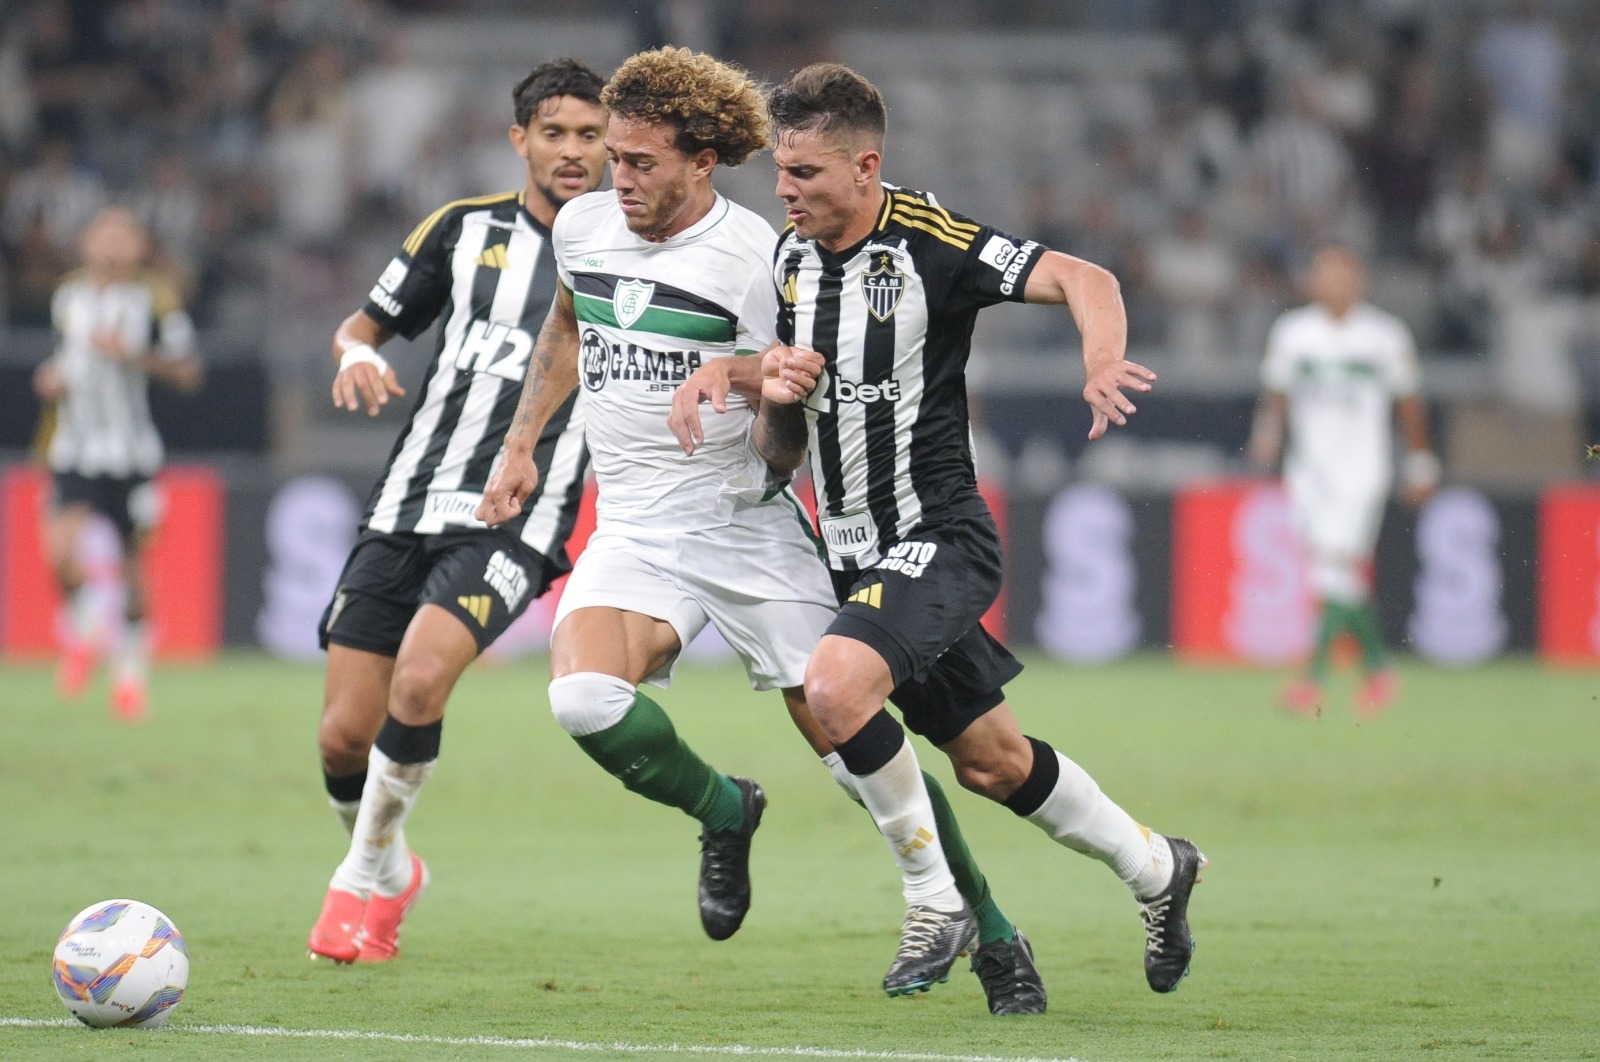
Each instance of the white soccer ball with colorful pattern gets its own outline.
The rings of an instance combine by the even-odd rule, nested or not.
[[[71,919],[54,950],[54,986],[67,1009],[85,1024],[94,1027],[156,1027],[164,1024],[183,996],[190,968],[184,938],[170,919],[150,905],[130,899],[115,899],[95,903]]]

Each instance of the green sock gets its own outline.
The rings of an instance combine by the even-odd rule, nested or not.
[[[966,844],[958,822],[942,787],[934,777],[924,771],[923,776],[930,799],[941,844],[958,890],[974,913],[979,925],[979,944],[1014,940],[1015,928],[993,900],[987,881]]]
[[[1370,600],[1350,607],[1350,627],[1360,646],[1363,664],[1367,672],[1379,670],[1388,665],[1388,651],[1382,639],[1376,612]]]
[[[1331,645],[1339,633],[1348,628],[1351,621],[1351,611],[1349,606],[1325,599],[1322,603],[1321,617],[1312,658],[1308,668],[1308,677],[1320,684],[1327,681],[1330,670]]]
[[[709,832],[739,829],[744,821],[742,793],[730,778],[713,770],[679,738],[665,710],[638,692],[622,721],[600,732],[575,738],[578,745],[596,762],[623,783],[626,788],[659,803],[675,807],[699,820]]]

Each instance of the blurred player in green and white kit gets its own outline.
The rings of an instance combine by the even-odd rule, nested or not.
[[[1299,714],[1319,713],[1330,668],[1330,644],[1342,633],[1352,634],[1360,645],[1364,680],[1358,695],[1358,711],[1369,716],[1385,709],[1399,690],[1371,600],[1373,560],[1383,511],[1394,480],[1392,422],[1398,414],[1407,453],[1401,463],[1401,497],[1410,505],[1421,505],[1439,482],[1441,467],[1429,443],[1425,404],[1419,393],[1420,372],[1411,332],[1397,317],[1363,301],[1367,277],[1361,262],[1349,248],[1331,245],[1315,255],[1306,281],[1312,304],[1282,314],[1271,330],[1261,376],[1264,389],[1249,446],[1250,458],[1261,467],[1273,467],[1282,456],[1284,482],[1311,567],[1311,580],[1322,613],[1308,670],[1284,691],[1284,707]]]
[[[721,196],[711,184],[716,165],[739,165],[770,142],[760,89],[741,71],[687,50],[668,48],[635,55],[621,66],[601,97],[610,114],[606,142],[615,191],[582,196],[563,209],[552,231],[562,285],[538,339],[518,413],[477,515],[492,527],[515,517],[538,480],[531,449],[546,418],[581,384],[580,408],[599,489],[597,525],[562,595],[552,639],[550,702],[555,717],[590,757],[633,792],[683,811],[703,825],[699,901],[703,929],[718,941],[736,933],[750,905],[749,847],[767,800],[755,782],[716,771],[690,748],[642,684],[668,685],[682,650],[710,622],[737,651],[756,690],[780,689],[795,723],[829,765],[832,751],[804,704],[803,679],[809,654],[835,614],[835,598],[804,514],[785,481],[774,476],[754,445],[752,405],[763,392],[760,356],[775,341],[778,305],[769,265],[776,237],[765,220]],[[685,384],[714,402],[688,458],[667,423],[675,395]],[[1012,931],[963,846],[961,873],[972,906]],[[766,387],[810,391],[819,365],[791,367]],[[941,799],[946,847],[960,846],[958,827]],[[1031,982],[1023,1006],[1044,1010],[1043,988]]]

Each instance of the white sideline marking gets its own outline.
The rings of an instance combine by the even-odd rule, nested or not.
[[[761,1047],[744,1045],[646,1044],[623,1042],[600,1043],[547,1038],[513,1038],[486,1036],[457,1037],[344,1030],[317,1030],[226,1024],[180,1024],[168,1025],[154,1034],[173,1033],[206,1034],[270,1038],[319,1039],[452,1046],[477,1046],[593,1052],[647,1053],[880,1060],[891,1062],[1086,1062],[1075,1058],[1064,1058],[835,1049],[802,1046],[786,1047]],[[0,1017],[0,1027],[27,1028],[82,1028],[75,1019],[36,1019]]]

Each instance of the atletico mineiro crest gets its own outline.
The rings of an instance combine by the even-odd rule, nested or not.
[[[630,279],[619,281],[616,285],[613,297],[613,309],[618,325],[623,328],[630,328],[644,313],[648,307],[656,284]]]
[[[889,254],[881,253],[877,266],[862,275],[861,286],[863,296],[873,316],[881,322],[886,321],[894,312],[903,294],[905,286],[905,275],[896,269]]]

